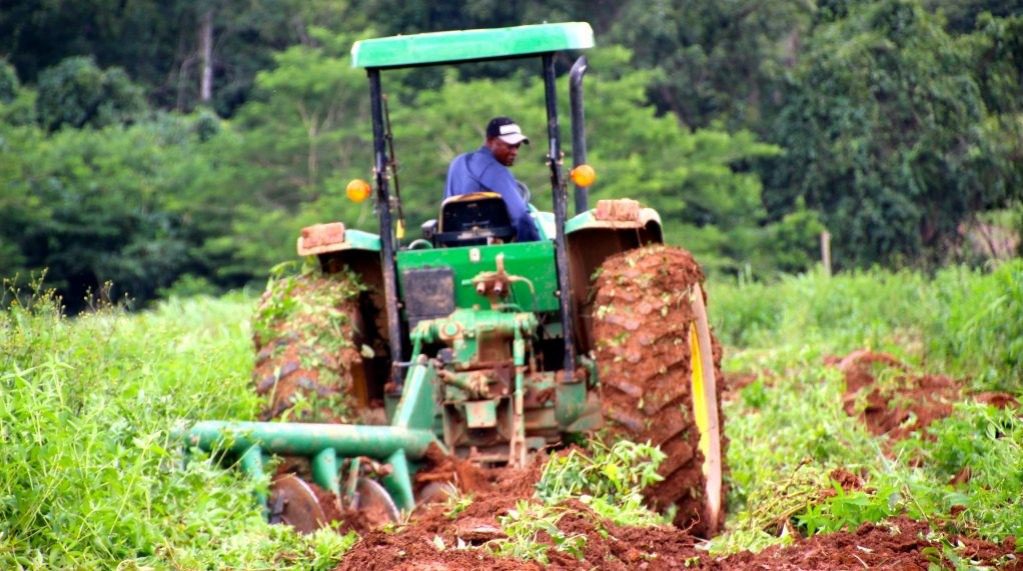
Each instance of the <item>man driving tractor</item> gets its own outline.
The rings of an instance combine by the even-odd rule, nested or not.
[[[509,169],[514,163],[521,144],[530,142],[519,126],[509,117],[495,117],[487,125],[485,143],[475,151],[462,154],[455,158],[449,166],[444,199],[458,195],[488,191],[500,194],[507,208],[512,224],[516,230],[517,242],[538,241],[540,237],[533,219],[529,214],[526,200],[519,190],[519,184]]]

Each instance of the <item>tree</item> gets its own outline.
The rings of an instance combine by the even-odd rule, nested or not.
[[[660,115],[646,103],[645,94],[654,74],[629,68],[631,53],[620,47],[608,47],[589,52],[592,78],[586,81],[586,105],[589,161],[598,171],[598,181],[591,193],[591,204],[602,198],[633,198],[660,211],[668,241],[688,247],[711,269],[734,272],[749,264],[766,272],[771,262],[763,256],[767,232],[757,176],[743,167],[752,158],[777,153],[777,148],[758,142],[750,132],[731,134],[718,129],[688,130],[672,114]],[[405,208],[410,228],[436,215],[448,164],[457,154],[477,148],[483,141],[486,121],[496,115],[511,115],[533,139],[534,144],[520,151],[514,176],[529,185],[536,206],[551,209],[549,173],[544,163],[546,126],[542,82],[530,62],[521,64],[526,72],[508,79],[460,81],[452,70],[439,90],[418,92],[412,101],[392,109]],[[567,90],[567,78],[562,78],[559,87],[562,128],[566,156],[570,156]]]
[[[741,0],[726,2],[630,2],[622,3],[617,15],[604,37],[634,49],[634,65],[658,71],[649,90],[649,99],[662,110],[670,110],[691,127],[705,127],[717,122],[731,129],[759,127],[763,117],[773,115],[785,70],[797,61],[812,11],[812,3],[793,2],[789,0]]]
[[[821,24],[814,32],[786,94],[786,104],[777,123],[775,141],[787,150],[771,171],[768,207],[775,213],[786,212],[801,197],[811,209],[819,210],[835,239],[835,263],[846,266],[911,262],[940,256],[941,251],[958,240],[958,224],[976,212],[1005,203],[1005,188],[988,184],[980,167],[992,143],[980,127],[985,116],[985,106],[967,54],[941,27],[941,21],[912,0],[883,0],[854,6],[847,17]]]
[[[43,71],[39,78],[37,108],[39,120],[46,129],[54,131],[66,125],[73,128],[92,127],[101,128],[109,125],[130,123],[140,118],[147,108],[141,89],[131,82],[123,70],[116,68],[101,70],[90,57],[71,57],[56,66]]]
[[[191,212],[216,211],[218,215],[201,218],[207,226],[199,233],[209,237],[197,254],[220,280],[235,284],[264,274],[273,265],[294,256],[294,239],[304,224],[342,219],[351,227],[360,219],[363,227],[374,227],[370,204],[354,205],[343,200],[330,200],[343,195],[346,182],[353,177],[369,178],[370,142],[368,89],[364,71],[353,69],[346,53],[353,39],[349,36],[334,37],[322,30],[311,30],[315,45],[293,46],[275,56],[275,67],[257,75],[253,97],[230,123],[209,143],[210,161],[218,166],[196,177],[180,207]]]
[[[174,201],[186,193],[191,180],[207,170],[198,138],[189,121],[165,116],[126,128],[116,125],[100,129],[63,129],[49,135],[36,126],[0,125],[5,160],[0,162],[0,255],[5,277],[46,269],[48,285],[59,289],[72,312],[83,305],[87,291],[98,292],[110,281],[113,285],[109,295],[116,297],[127,295],[141,304],[155,296],[159,288],[170,285],[184,272],[206,270],[193,257],[192,244],[203,239],[195,235],[187,212],[175,208]]]

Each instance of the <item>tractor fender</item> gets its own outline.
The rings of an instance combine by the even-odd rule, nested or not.
[[[627,199],[599,200],[596,207],[581,213],[568,220],[565,227],[570,272],[570,280],[574,309],[575,330],[580,354],[585,354],[592,349],[592,342],[589,338],[589,328],[585,322],[590,314],[589,297],[592,276],[609,256],[653,243],[663,243],[663,234],[660,216],[654,209],[643,207],[635,200]]]
[[[379,253],[381,249],[381,241],[379,235],[352,229],[347,229],[341,221],[332,223],[318,224],[303,228],[297,242],[297,253],[301,256],[319,255],[355,250],[374,252]]]

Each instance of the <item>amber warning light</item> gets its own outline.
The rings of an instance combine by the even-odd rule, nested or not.
[[[347,184],[346,189],[346,194],[348,199],[356,203],[360,203],[370,196],[371,190],[370,184],[361,179],[354,179]]]
[[[596,174],[594,169],[590,165],[582,164],[573,168],[570,172],[570,177],[574,184],[584,188],[591,186],[596,181]]]

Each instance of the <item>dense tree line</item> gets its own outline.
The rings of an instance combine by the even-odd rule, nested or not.
[[[111,295],[146,300],[170,292],[214,291],[258,279],[275,263],[293,257],[294,236],[307,223],[334,219],[372,229],[372,204],[353,205],[342,197],[347,179],[370,176],[368,101],[365,74],[350,67],[347,50],[355,39],[377,35],[566,20],[590,20],[599,39],[586,85],[590,159],[601,175],[593,197],[635,197],[661,211],[671,241],[688,246],[711,271],[759,275],[806,270],[816,260],[816,236],[825,228],[834,235],[837,266],[932,265],[948,261],[971,224],[997,216],[1019,218],[1023,175],[1023,2],[935,0],[736,0],[732,2],[468,0],[441,3],[388,0],[313,1],[221,0],[202,3],[152,0],[60,2],[23,0],[0,12],[0,234],[1,274],[27,276],[44,269],[72,306],[112,281]],[[450,158],[479,144],[486,117],[511,113],[532,133],[544,132],[542,93],[534,61],[416,69],[386,75],[409,229],[433,215]],[[538,206],[550,206],[539,145],[523,153],[515,173],[531,186]]]

